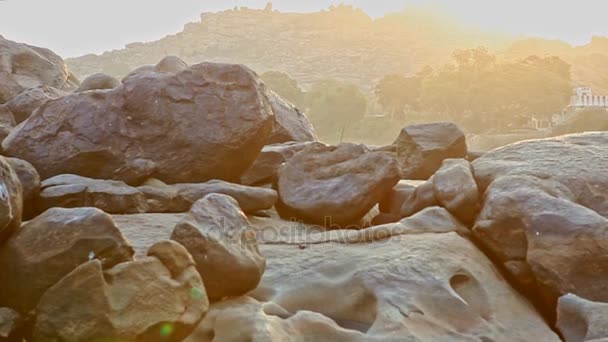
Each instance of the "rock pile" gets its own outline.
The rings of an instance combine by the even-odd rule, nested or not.
[[[393,145],[378,149],[347,143],[332,147],[315,141],[315,135],[304,114],[265,89],[253,71],[238,65],[201,64],[190,66],[173,56],[152,67],[138,69],[118,84],[99,74],[72,94],[58,92],[35,101],[33,94],[46,94],[42,83],[8,101],[23,109],[24,121],[4,139],[0,172],[0,341],[251,341],[296,340],[367,341],[392,340],[559,341],[558,331],[567,342],[607,339],[608,313],[608,132],[598,132],[522,142],[496,149],[470,162],[463,132],[450,122],[405,127]],[[9,89],[14,79],[0,79],[0,89]]]

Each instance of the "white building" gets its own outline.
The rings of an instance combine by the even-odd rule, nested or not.
[[[577,108],[575,109],[584,108],[595,107],[608,108],[608,96],[594,95],[590,87],[579,87],[575,88],[568,108]]]

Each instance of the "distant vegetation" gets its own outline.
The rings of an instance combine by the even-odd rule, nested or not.
[[[583,132],[592,131],[608,131],[608,110],[600,108],[588,108],[575,113],[569,120],[553,128],[553,132],[555,135],[559,135]]]

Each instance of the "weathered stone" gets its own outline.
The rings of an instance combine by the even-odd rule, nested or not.
[[[71,174],[57,176],[44,180],[41,185],[41,192],[37,204],[39,211],[43,211],[53,207],[73,208],[82,207],[93,207],[98,208],[108,213],[117,214],[140,213],[147,212],[148,208],[145,195],[139,190],[120,181],[92,179]]]
[[[212,300],[219,300],[225,297],[242,295],[255,288],[258,284],[265,268],[265,259],[259,252],[254,232],[250,231],[249,222],[235,200],[228,196],[220,194],[211,194],[196,202],[189,213],[175,227],[171,235],[171,239],[180,243],[191,253],[196,263],[196,267],[203,279],[208,296]]]
[[[288,143],[268,145],[264,146],[258,157],[253,164],[241,177],[241,183],[247,185],[252,185],[271,184],[276,181],[278,169],[285,162],[294,155],[312,144],[318,144],[320,143],[306,142],[286,142]]]
[[[22,186],[17,175],[6,158],[0,156],[0,242],[0,246],[20,227],[22,219],[23,194],[22,190]]]
[[[416,179],[425,180],[429,178],[438,170],[445,159],[452,158],[465,158],[467,155],[467,148],[465,136],[463,132],[459,127],[452,123],[444,122],[415,125],[404,127],[395,143],[397,147],[397,157],[402,173],[402,179]]]
[[[40,87],[30,88],[25,90],[14,97],[5,104],[9,110],[13,113],[16,123],[21,123],[31,116],[33,112],[48,100],[58,98],[67,95],[67,93],[49,86],[38,86]]]
[[[93,208],[65,209],[53,208],[23,225],[0,249],[0,274],[11,275],[0,282],[0,306],[7,306],[15,309],[23,314],[35,307],[39,299],[45,291],[79,265],[91,259],[99,259],[105,268],[111,267],[121,262],[132,260],[133,251],[129,243],[124,238],[109,215]]]
[[[327,227],[344,226],[355,224],[387,194],[399,180],[399,171],[395,159],[389,154],[382,152],[371,152],[363,145],[345,144],[337,146],[325,146],[321,144],[314,144],[294,156],[280,167],[277,185],[280,201],[277,207],[282,216],[289,218],[295,217],[312,223],[324,225]]]
[[[154,68],[156,72],[161,73],[174,73],[174,74],[187,69],[189,65],[177,56],[165,56],[162,60],[158,62]]]
[[[274,92],[269,90],[268,97],[275,116],[275,122],[273,130],[267,144],[275,144],[293,141],[298,142],[308,142],[317,140],[315,132],[313,127],[306,115],[293,105],[282,98]]]
[[[469,224],[473,224],[481,206],[478,188],[472,173],[471,165],[464,159],[446,159],[439,170],[434,174],[432,178],[434,193],[435,197],[440,204],[464,223]]]
[[[130,77],[120,86],[111,90],[83,92],[48,101],[29,118],[26,123],[13,130],[2,145],[6,154],[31,162],[44,179],[60,174],[76,174],[90,178],[123,180],[128,183],[136,183],[152,176],[168,183],[203,182],[212,179],[238,180],[243,172],[252,164],[271,132],[274,118],[265,93],[265,88],[253,71],[241,65],[203,63],[191,67],[176,74],[152,73]]]
[[[0,139],[4,140],[10,133],[16,125],[15,119],[11,111],[4,105],[0,105]]]
[[[400,213],[402,217],[408,217],[426,208],[436,206],[440,203],[436,200],[433,182],[432,178],[427,181],[417,186],[413,192],[411,192],[409,196],[403,200]]]
[[[97,73],[88,77],[82,82],[80,86],[75,92],[82,92],[92,90],[100,90],[113,89],[117,87],[121,84],[120,81],[113,77],[102,73]]]
[[[23,209],[22,216],[24,220],[28,220],[34,217],[36,213],[35,204],[40,192],[41,183],[39,175],[33,166],[26,161],[15,158],[5,158],[17,176],[22,186]]]
[[[209,194],[215,193],[228,195],[236,200],[243,211],[249,213],[253,213],[262,210],[272,208],[276,202],[278,196],[276,190],[258,187],[253,187],[236,184],[218,180],[213,180],[205,183],[189,184],[176,184],[172,186],[178,191],[178,194],[187,200],[191,204],[204,197]]]
[[[147,185],[137,187],[137,190],[143,194],[146,200],[147,205],[146,205],[148,213],[179,213],[188,211],[192,204],[193,203],[182,196],[175,187],[166,185],[159,186]]]
[[[19,339],[19,330],[22,324],[21,316],[14,310],[7,308],[0,307],[0,341],[6,342],[15,341],[22,341],[23,339]]]
[[[605,171],[608,167],[608,133],[598,132],[516,143],[490,152],[473,162],[474,173],[480,189],[485,191],[483,207],[473,229],[480,242],[493,254],[500,263],[525,262],[528,267],[506,267],[523,287],[533,285],[529,291],[536,291],[535,298],[542,298],[547,309],[553,312],[558,297],[570,293],[595,301],[608,301],[608,253],[608,178]],[[530,272],[518,272],[527,268]]]
[[[599,303],[586,300],[575,295],[569,294],[559,298],[557,310],[557,327],[564,338],[565,342],[573,342],[594,341],[598,342],[608,340],[608,303]]]
[[[45,85],[60,89],[68,89],[77,87],[78,81],[69,71],[63,59],[48,49],[23,44],[8,40],[0,37],[0,76],[0,104],[6,102],[26,89]]]
[[[425,183],[422,181],[414,181],[402,180],[379,202],[379,208],[381,212],[398,216],[401,218],[401,208],[404,202],[412,197],[417,187]]]
[[[164,241],[151,247],[148,258],[119,264],[104,272],[101,263],[97,260],[88,262],[77,268],[48,290],[41,299],[36,309],[36,319],[33,341],[47,341],[52,340],[75,341],[124,340],[136,341],[179,341],[189,334],[195,325],[207,310],[209,305],[201,277],[196,271],[193,260],[184,247],[174,242]]]

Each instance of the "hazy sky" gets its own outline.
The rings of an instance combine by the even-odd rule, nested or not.
[[[0,0],[0,34],[10,39],[50,48],[65,57],[120,48],[130,42],[155,40],[165,35],[181,31],[185,23],[198,20],[200,12],[228,9],[236,5],[262,9],[268,0],[74,0]],[[341,2],[362,8],[372,16],[379,16],[387,12],[420,5],[436,7],[474,26],[508,33],[562,39],[574,44],[586,44],[592,35],[608,35],[608,0],[389,0],[274,0],[274,8],[283,11],[315,11]]]

